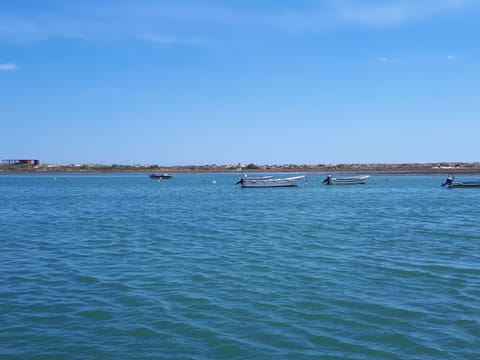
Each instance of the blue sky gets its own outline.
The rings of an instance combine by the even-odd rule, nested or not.
[[[258,164],[389,163],[454,161],[480,161],[478,148],[480,129],[480,2],[472,0],[365,0],[254,0],[209,1],[195,0],[163,1],[159,0],[113,1],[17,0],[0,3],[0,158],[35,158],[47,163],[159,164],[168,165],[254,163]]]

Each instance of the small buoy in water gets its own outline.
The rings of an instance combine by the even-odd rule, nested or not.
[[[214,185],[216,185],[216,180],[213,180],[212,183]]]

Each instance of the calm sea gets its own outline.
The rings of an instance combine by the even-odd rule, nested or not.
[[[480,359],[480,189],[447,189],[439,187],[446,176],[373,176],[365,186],[322,186],[323,173],[308,175],[308,187],[267,189],[243,189],[233,186],[238,174],[175,174],[171,180],[151,181],[146,174],[82,175],[0,175],[0,359]]]

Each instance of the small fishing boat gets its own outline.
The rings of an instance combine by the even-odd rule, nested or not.
[[[237,184],[241,183],[242,179],[244,181],[268,180],[273,178],[273,176],[264,176],[248,177],[247,173],[246,175],[245,173],[244,176],[238,181],[235,183]]]
[[[172,175],[167,173],[159,174],[158,174],[153,173],[148,176],[152,179],[169,179],[173,176]]]
[[[442,185],[442,187],[446,186],[449,188],[480,188],[480,181],[474,181],[460,182],[456,182],[454,176],[449,176],[446,180]]]
[[[245,176],[240,179],[236,184],[240,184],[242,188],[255,188],[278,187],[289,187],[298,186],[300,181],[306,177],[303,175],[299,176],[284,178],[263,177],[257,178],[249,178]]]
[[[322,184],[329,185],[356,185],[365,184],[367,180],[368,180],[370,176],[368,175],[357,176],[345,177],[332,177],[332,175],[327,175],[327,177],[323,180]]]

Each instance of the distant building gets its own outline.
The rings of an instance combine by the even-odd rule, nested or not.
[[[2,164],[7,165],[33,165],[35,166],[40,164],[40,160],[26,159],[8,159],[6,160],[2,160]]]

